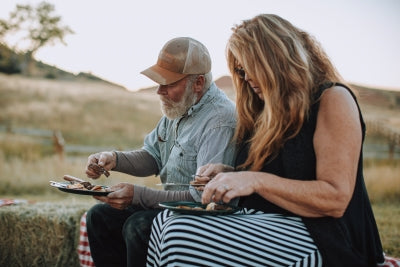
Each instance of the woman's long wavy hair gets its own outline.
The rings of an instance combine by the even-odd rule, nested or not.
[[[313,100],[312,95],[319,85],[328,81],[343,82],[341,77],[318,42],[307,33],[299,29],[286,20],[276,15],[266,14],[261,14],[234,27],[226,48],[228,65],[233,78],[233,82],[236,89],[236,104],[238,115],[238,119],[235,137],[238,143],[242,142],[246,134],[250,134],[250,147],[247,160],[239,167],[256,171],[260,170],[266,160],[275,157],[286,141],[298,134],[304,122],[307,118],[309,110]],[[264,101],[258,97],[247,82],[235,73],[235,68],[239,65],[244,68],[247,77],[251,78],[259,87],[263,96]]]

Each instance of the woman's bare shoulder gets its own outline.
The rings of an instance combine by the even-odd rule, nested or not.
[[[333,87],[325,90],[321,96],[321,107],[322,109],[326,108],[331,109],[329,108],[336,109],[348,109],[353,111],[357,111],[357,106],[354,98],[348,89],[342,86],[333,86]]]

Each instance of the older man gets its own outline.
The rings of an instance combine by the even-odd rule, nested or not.
[[[142,149],[124,152],[118,151],[97,153],[89,156],[86,171],[87,176],[96,179],[101,175],[88,166],[92,163],[97,163],[106,169],[139,176],[159,175],[162,183],[167,184],[162,191],[126,183],[118,184],[113,187],[114,192],[105,197],[94,197],[107,204],[97,204],[87,212],[87,228],[91,253],[96,266],[145,266],[152,221],[160,211],[158,203],[164,201],[200,201],[199,192],[192,187],[187,186],[197,168],[208,163],[222,163],[232,165],[234,156],[234,145],[231,141],[236,123],[234,105],[220,89],[212,82],[211,59],[207,48],[195,39],[185,37],[171,39],[165,44],[159,54],[157,63],[141,73],[159,84],[157,92],[160,97],[163,116],[154,130],[146,136]]]

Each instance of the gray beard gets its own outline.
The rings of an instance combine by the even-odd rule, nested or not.
[[[172,120],[180,117],[184,115],[189,109],[192,106],[197,102],[197,98],[195,94],[192,89],[192,84],[190,84],[185,88],[185,93],[182,98],[183,99],[179,102],[174,102],[170,100],[166,99],[160,98],[161,104],[161,109],[163,114],[168,118]]]

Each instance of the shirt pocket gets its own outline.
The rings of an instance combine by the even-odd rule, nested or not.
[[[183,176],[191,177],[191,175],[195,174],[195,173],[197,169],[197,153],[194,145],[183,144],[183,145],[176,142],[174,149],[175,156],[177,164],[177,166],[176,167]]]

